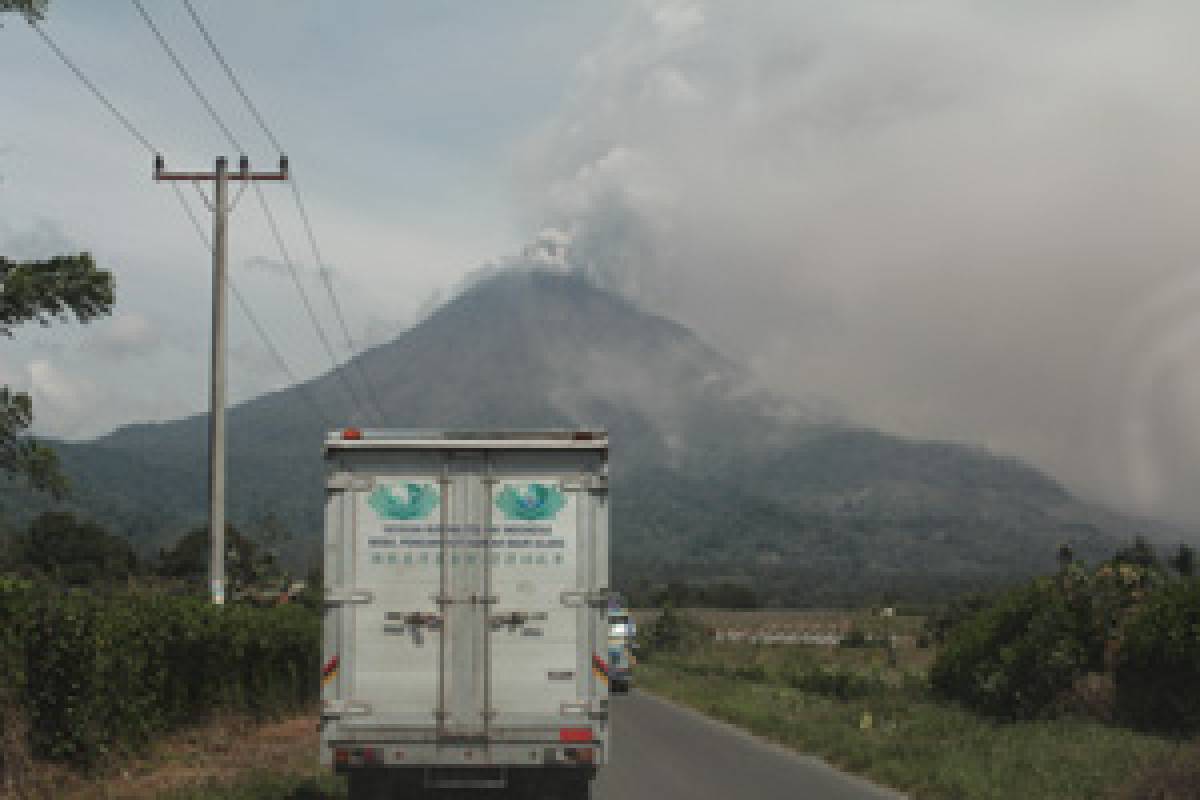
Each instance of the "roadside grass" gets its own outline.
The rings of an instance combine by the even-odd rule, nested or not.
[[[264,772],[250,775],[232,783],[222,783],[214,782],[208,785],[196,786],[162,795],[160,800],[344,800],[348,796],[345,782],[342,778],[331,775],[317,777],[298,775],[281,775]]]
[[[918,657],[899,654],[889,662],[885,654],[862,649],[716,644],[685,655],[655,654],[653,661],[639,666],[638,682],[642,688],[795,749],[818,755],[841,768],[905,792],[915,798],[1063,798],[1111,798],[1148,766],[1175,758],[1182,748],[1174,741],[1086,720],[1070,719],[1005,724],[994,722],[929,696]]]
[[[295,798],[340,798],[337,788],[340,781],[317,764],[318,742],[316,709],[310,713],[266,723],[243,715],[220,714],[205,722],[166,735],[138,757],[108,764],[104,769],[85,774],[60,763],[36,762],[19,785],[7,786],[0,782],[0,800],[156,800],[163,797]]]

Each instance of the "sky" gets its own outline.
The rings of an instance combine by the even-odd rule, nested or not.
[[[690,326],[775,388],[852,420],[906,435],[976,443],[1036,464],[1091,500],[1191,524],[1200,521],[1200,326],[1200,49],[1200,5],[1177,1],[893,0],[628,0],[578,3],[250,2],[195,1],[197,9],[286,146],[357,340],[380,341],[404,329],[431,298],[483,264],[512,254],[547,226],[570,238],[571,258],[602,282]],[[22,24],[9,22],[0,39],[0,248],[21,258],[86,247],[117,274],[118,308],[112,319],[84,327],[24,328],[0,352],[0,380],[33,388],[42,433],[85,438],[132,420],[172,418],[204,408],[209,264],[169,190],[150,181],[150,160]],[[54,0],[47,29],[166,155],[169,166],[204,166],[227,149],[130,6]],[[233,217],[231,271],[301,377],[329,367],[249,194]],[[263,167],[274,157],[174,0],[147,1],[147,7]],[[233,397],[244,398],[287,383],[231,307]],[[336,330],[288,194],[269,191],[318,312]]]
[[[550,1],[501,4],[258,2],[236,4],[195,0],[194,7],[285,149],[356,345],[385,341],[404,329],[428,300],[486,262],[520,249],[527,237],[510,211],[513,153],[523,137],[562,105],[580,54],[595,45],[620,8],[608,3],[572,9]],[[175,418],[207,408],[210,259],[170,187],[152,181],[152,159],[19,18],[8,17],[0,37],[0,186],[0,253],[26,259],[85,249],[115,275],[117,302],[112,318],[87,325],[22,326],[0,352],[0,381],[34,392],[37,433],[85,439],[131,421]],[[216,155],[238,156],[186,86],[131,3],[52,0],[44,29],[165,157],[168,169],[212,170]],[[327,371],[331,364],[251,191],[230,216],[230,279],[249,301],[295,375],[305,378]],[[274,169],[277,155],[242,104],[178,0],[146,0],[145,7],[259,169]],[[266,184],[264,190],[312,305],[340,360],[348,353],[289,190]],[[230,298],[230,393],[234,402],[289,384]],[[212,223],[195,188],[182,184],[206,231]]]

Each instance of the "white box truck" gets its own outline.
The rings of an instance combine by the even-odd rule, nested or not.
[[[609,752],[607,667],[609,571],[608,440],[604,430],[588,429],[531,431],[412,431],[347,429],[329,434],[325,442],[326,481],[321,736],[321,761],[349,778],[351,797],[388,797],[411,792],[512,787],[540,797],[584,798]]]

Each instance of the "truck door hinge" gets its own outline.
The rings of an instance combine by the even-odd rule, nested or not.
[[[373,480],[370,478],[366,478],[346,472],[339,472],[331,475],[327,478],[326,484],[327,490],[340,491],[370,491],[373,487]]]
[[[490,616],[487,623],[495,630],[506,626],[512,628],[522,627],[531,622],[546,622],[550,615],[546,612],[534,612],[518,610],[514,610],[507,613]]]
[[[489,617],[489,624],[494,628],[498,628],[506,626],[513,628],[522,627],[529,621],[530,615],[526,612],[514,611],[507,614],[502,614]]]
[[[609,714],[607,702],[602,700],[582,700],[571,703],[565,702],[560,704],[560,715],[581,715],[593,719],[607,719]]]
[[[435,628],[441,626],[442,622],[441,615],[428,612],[385,612],[385,620],[392,622],[403,622],[406,626]]]
[[[350,700],[332,700],[323,702],[320,714],[324,718],[335,717],[368,715],[372,713],[372,708],[368,703]]]
[[[560,594],[561,603],[566,606],[571,607],[589,606],[595,608],[606,608],[609,602],[610,594],[607,587],[590,592],[582,591],[567,591]]]
[[[352,589],[347,589],[327,588],[325,591],[324,603],[328,606],[351,604],[368,604],[374,602],[374,593],[369,591]]]

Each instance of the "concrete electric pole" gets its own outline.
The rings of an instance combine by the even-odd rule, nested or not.
[[[216,159],[214,172],[208,173],[166,173],[163,156],[155,157],[154,176],[156,181],[191,181],[199,188],[201,183],[210,181],[214,183],[213,202],[205,201],[214,218],[212,245],[213,263],[209,443],[209,477],[208,488],[210,544],[210,588],[213,604],[222,605],[225,599],[224,541],[225,525],[225,459],[227,252],[227,216],[233,205],[228,200],[228,181],[241,181],[243,191],[249,181],[284,181],[288,179],[288,166],[286,157],[281,156],[278,171],[269,173],[251,173],[247,156],[240,157],[238,172],[229,172],[227,159],[223,156]]]

